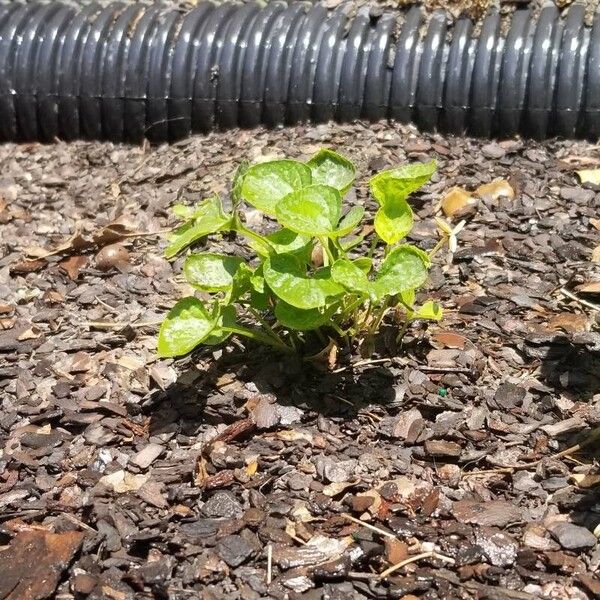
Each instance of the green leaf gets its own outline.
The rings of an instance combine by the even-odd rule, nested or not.
[[[242,199],[242,186],[245,175],[249,168],[249,163],[243,160],[237,168],[233,178],[231,192],[231,197],[234,208],[239,204]]]
[[[338,154],[328,149],[322,149],[313,156],[307,163],[311,170],[313,182],[327,185],[336,189],[343,195],[348,191],[355,179],[355,167],[349,160]]]
[[[344,292],[344,288],[332,280],[328,268],[321,269],[313,275],[308,274],[305,265],[295,255],[285,254],[274,254],[265,260],[263,267],[264,279],[275,295],[289,304],[297,308],[306,309],[319,308],[325,306],[334,298]]]
[[[411,315],[411,319],[423,319],[437,321],[441,320],[443,316],[443,310],[440,305],[436,302],[432,300],[428,300],[415,312]]]
[[[233,279],[231,287],[227,293],[224,301],[228,303],[237,301],[245,294],[253,289],[252,279],[254,276],[254,271],[247,264],[242,262],[233,276]]]
[[[249,168],[244,175],[240,193],[244,200],[268,215],[274,215],[276,206],[279,201],[290,193],[303,188],[311,184],[312,178],[310,168],[306,165],[293,160],[275,160],[254,165]]]
[[[244,261],[240,257],[223,255],[211,253],[200,253],[196,254],[192,254],[186,258],[183,268],[184,276],[189,283],[201,291],[213,292],[226,291],[232,287],[235,275],[239,267]]]
[[[356,228],[363,217],[365,212],[364,206],[357,206],[351,208],[349,212],[343,217],[338,226],[338,228],[330,235],[337,237],[342,237],[348,235]]]
[[[370,186],[371,192],[374,197],[382,206],[399,199],[406,199],[408,195],[417,190],[428,181],[435,172],[437,167],[437,161],[433,160],[427,163],[414,163],[397,168],[381,172],[374,176],[370,181]]]
[[[169,246],[165,249],[165,257],[171,258],[187,247],[209,234],[229,228],[231,224],[231,215],[226,215],[223,211],[220,199],[217,196],[203,201],[194,209],[193,213],[183,211],[179,211],[180,214],[190,215],[191,220],[183,225],[167,236],[170,242]]]
[[[365,274],[369,274],[373,266],[373,259],[366,257],[359,257],[353,261],[353,264],[363,271]]]
[[[212,333],[215,328],[218,315],[214,316],[208,313],[203,303],[195,297],[186,297],[179,301],[171,310],[161,325],[158,338],[158,356],[163,357],[173,357],[187,354],[206,339]]]
[[[311,238],[308,236],[302,235],[288,229],[282,228],[264,237],[268,241],[273,252],[280,254],[285,253],[298,254],[309,258],[312,249]],[[263,247],[256,243],[251,242],[250,245],[259,255],[266,256],[265,252]]]
[[[337,283],[352,291],[365,295],[369,295],[371,291],[371,283],[368,279],[364,270],[355,262],[345,259],[340,259],[335,262],[331,269],[331,275],[333,280]]]
[[[419,287],[426,281],[428,273],[429,259],[427,254],[414,246],[405,244],[394,248],[385,258],[372,284],[375,294],[379,298],[399,294]]]
[[[315,329],[325,324],[331,317],[335,309],[326,310],[315,308],[313,309],[303,310],[288,304],[282,300],[276,303],[275,312],[275,316],[281,325],[290,329],[302,331]]]
[[[225,341],[232,333],[228,331],[223,331],[222,327],[234,327],[236,324],[236,311],[234,305],[226,305],[221,308],[219,316],[216,322],[215,327],[208,337],[204,339],[202,343],[206,345],[218,345]]]
[[[406,307],[412,308],[414,304],[416,297],[416,293],[415,289],[410,289],[400,293],[400,299],[402,304]]]
[[[374,221],[374,225],[376,232],[383,241],[389,245],[396,244],[410,232],[414,224],[413,212],[406,200],[400,198],[383,205],[377,212]]]
[[[289,194],[278,203],[276,209],[276,216],[279,223],[288,229],[301,234],[312,236],[330,235],[335,229],[339,220],[341,212],[341,197],[338,191],[331,187],[319,184],[309,186]]]

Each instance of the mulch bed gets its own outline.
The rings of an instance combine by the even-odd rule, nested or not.
[[[600,426],[600,368],[599,298],[584,286],[600,279],[600,265],[589,260],[599,241],[600,193],[577,182],[574,167],[600,165],[600,151],[587,143],[490,142],[420,134],[404,126],[355,124],[220,133],[156,149],[92,143],[0,146],[0,598],[244,598],[386,598],[526,600],[536,598],[581,600],[600,596],[600,546],[593,532],[600,522],[598,451],[588,436]],[[447,313],[440,325],[415,324],[399,349],[385,328],[376,362],[345,355],[329,374],[236,340],[177,361],[158,361],[155,356],[156,323],[187,288],[180,276],[181,260],[165,261],[163,231],[175,223],[167,210],[175,201],[192,202],[226,190],[238,161],[267,155],[306,158],[323,145],[338,149],[357,163],[360,174],[355,201],[366,200],[366,179],[375,171],[410,161],[437,157],[440,172],[412,201],[418,220],[412,241],[427,249],[436,243],[432,216],[444,191],[455,184],[471,190],[496,178],[506,178],[516,191],[516,199],[482,200],[459,237],[459,248],[452,260],[439,254],[426,293],[441,302]],[[235,250],[236,239],[223,239],[224,250]]]

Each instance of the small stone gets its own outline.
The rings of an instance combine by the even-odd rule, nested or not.
[[[395,538],[386,537],[384,541],[385,555],[386,560],[392,565],[396,564],[407,558],[409,554],[407,544]]]
[[[595,535],[586,528],[567,522],[556,522],[547,527],[553,538],[557,540],[562,547],[569,550],[579,550],[587,548],[592,548],[598,541]]]
[[[239,518],[243,515],[243,510],[241,505],[232,493],[225,491],[218,491],[208,499],[202,508],[203,513],[208,517],[217,518]]]
[[[219,555],[229,566],[236,567],[240,565],[250,558],[253,555],[254,551],[253,547],[240,535],[231,535],[223,538],[218,542],[216,548]]]
[[[150,443],[132,457],[131,462],[142,469],[147,469],[162,453],[165,449],[162,445],[154,443]]]
[[[495,394],[494,399],[497,405],[501,408],[510,409],[517,406],[521,406],[526,395],[526,389],[512,383],[504,383],[500,385]]]
[[[393,417],[387,417],[381,420],[378,426],[379,431],[383,434],[393,439],[401,439],[406,440],[408,437],[412,427],[417,422],[423,422],[422,415],[418,409],[414,408]]]
[[[97,578],[87,573],[80,573],[75,576],[71,581],[71,586],[73,591],[79,594],[88,595],[92,592],[96,586],[97,582]]]
[[[569,483],[566,477],[551,477],[541,482],[541,487],[545,490],[549,492],[554,492],[561,489],[568,487]]]
[[[498,159],[504,157],[507,151],[497,143],[491,143],[484,145],[481,149],[483,156],[489,159]]]
[[[450,442],[441,440],[427,440],[424,444],[424,448],[427,455],[434,457],[447,458],[458,458],[461,453],[461,449],[460,445],[454,442]]]
[[[475,541],[482,549],[489,562],[494,566],[501,567],[507,567],[513,565],[516,559],[518,550],[518,543],[509,535],[499,531],[485,527],[475,530]]]
[[[316,460],[316,467],[317,473],[321,479],[331,483],[339,483],[346,482],[353,478],[355,468],[357,464],[357,461],[353,459],[345,461],[335,461],[330,458],[319,456]]]
[[[362,513],[368,510],[370,506],[374,503],[375,499],[373,496],[365,496],[352,495],[347,501],[352,511],[358,513]]]
[[[502,528],[509,524],[521,521],[523,517],[522,509],[506,501],[500,500],[481,502],[466,500],[461,500],[453,504],[452,511],[453,515],[459,522],[476,524],[481,526],[496,527]]]

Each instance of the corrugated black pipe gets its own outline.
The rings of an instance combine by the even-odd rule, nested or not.
[[[373,17],[365,10],[350,19],[342,8],[329,12],[319,4],[274,2],[265,5],[202,3],[186,14],[162,7],[115,3],[106,8],[93,4],[77,10],[62,4],[21,4],[13,2],[0,6],[0,140],[108,139],[137,142],[146,137],[158,143],[217,128],[285,125],[303,121],[338,121],[392,119],[415,123],[421,128],[475,136],[582,137],[597,139],[600,135],[600,17],[591,28],[584,26],[584,6],[573,5],[563,21],[554,7],[545,8],[535,23],[528,10],[517,10],[505,38],[500,34],[501,18],[497,11],[489,12],[477,37],[468,18],[459,19],[449,31],[445,12],[434,12],[425,30],[420,9],[412,8],[403,19],[396,13]]]

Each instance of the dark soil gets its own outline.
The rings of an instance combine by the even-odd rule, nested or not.
[[[598,298],[580,286],[600,279],[600,265],[589,260],[599,242],[600,194],[579,184],[573,168],[600,165],[599,149],[586,143],[487,142],[420,134],[401,126],[356,124],[220,133],[154,149],[91,143],[0,147],[0,547],[0,598],[242,598],[567,599],[598,598],[600,551],[594,531],[600,522],[597,445],[566,451],[600,426],[600,344]],[[443,192],[455,184],[471,189],[500,176],[516,189],[515,200],[482,200],[461,235],[455,258],[438,255],[426,295],[442,302],[447,316],[438,326],[415,325],[399,349],[384,328],[376,363],[344,356],[335,373],[322,373],[239,341],[174,362],[155,359],[156,323],[186,288],[180,276],[181,259],[169,264],[160,254],[166,244],[160,232],[173,224],[167,208],[176,201],[192,202],[225,189],[239,160],[268,156],[307,157],[323,145],[339,149],[355,161],[361,174],[356,201],[366,198],[366,180],[375,170],[435,156],[440,172],[412,201],[419,219],[412,241],[429,248],[436,240],[432,217]],[[98,249],[116,241],[122,260],[112,267],[114,252]],[[413,559],[382,580],[378,574],[406,559]]]

